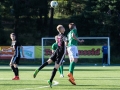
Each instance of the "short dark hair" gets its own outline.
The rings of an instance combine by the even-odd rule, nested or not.
[[[15,33],[11,33],[10,36],[12,35],[16,36]]]
[[[75,27],[73,26],[77,26],[73,23],[71,23],[69,25],[69,29],[71,30]]]

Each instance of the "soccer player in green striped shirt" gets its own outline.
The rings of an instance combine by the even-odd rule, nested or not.
[[[68,78],[69,76],[69,81],[74,85],[76,85],[75,80],[73,76],[73,73],[75,65],[77,62],[79,56],[78,55],[77,43],[80,42],[80,43],[84,42],[84,40],[80,40],[76,37],[78,37],[76,26],[74,23],[70,23],[69,26],[70,31],[67,36],[68,38],[68,44],[67,49],[70,62],[69,71]]]
[[[58,46],[57,41],[57,36],[55,36],[55,40],[56,42],[52,44],[52,53],[54,53]],[[60,77],[64,77],[63,72],[63,65],[64,59],[63,62],[62,61],[61,65],[58,70],[59,70],[60,74]]]

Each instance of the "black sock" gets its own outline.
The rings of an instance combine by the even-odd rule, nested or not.
[[[50,77],[50,82],[52,82],[54,77],[55,77],[57,70],[55,67],[52,72],[51,79]]]
[[[43,68],[48,65],[48,62],[45,62],[45,63],[41,65],[38,69],[39,71]]]
[[[13,70],[15,77],[16,75],[16,71],[14,66],[11,66],[12,72]]]
[[[19,74],[19,72],[18,68],[15,68],[15,72],[16,70],[15,75],[15,76],[19,76],[18,72]]]
[[[11,66],[12,71],[15,72],[15,70],[14,66]]]

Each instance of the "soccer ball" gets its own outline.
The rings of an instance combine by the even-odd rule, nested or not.
[[[52,6],[50,7],[54,7],[53,8],[57,6],[58,4],[58,2],[56,1],[51,1],[50,5]]]

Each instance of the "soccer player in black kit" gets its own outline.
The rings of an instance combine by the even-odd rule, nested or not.
[[[48,80],[48,83],[52,89],[52,82],[56,74],[57,70],[60,66],[63,61],[63,59],[66,53],[66,48],[67,40],[65,36],[63,35],[65,31],[65,29],[62,25],[58,25],[57,27],[57,31],[60,33],[56,36],[57,38],[57,42],[58,46],[56,50],[51,56],[48,60],[49,61],[47,61],[43,64],[37,69],[35,71],[33,75],[34,79],[35,78],[39,71],[43,68],[49,64],[52,64],[50,63],[55,62],[55,65],[53,70],[52,73],[50,80]]]
[[[12,39],[11,47],[7,49],[3,49],[2,51],[14,50],[14,56],[13,54],[12,58],[10,62],[10,66],[15,75],[15,77],[11,80],[19,80],[19,71],[18,66],[20,58],[20,50],[22,50],[22,55],[24,58],[23,49],[23,48],[20,43],[16,40],[16,36],[15,33],[11,33],[10,35],[11,41]]]

